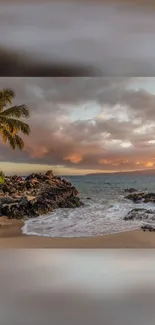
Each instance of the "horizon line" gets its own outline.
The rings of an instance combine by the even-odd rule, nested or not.
[[[54,175],[58,177],[73,176],[85,176],[98,175],[115,174],[119,174],[134,173],[145,172],[143,173],[154,171],[155,173],[155,168],[152,168],[148,169],[142,169],[134,170],[118,171],[110,171],[98,172],[82,174],[59,174],[55,173]],[[42,173],[40,174],[46,173],[46,171],[44,172],[34,172],[32,171],[31,173],[21,174],[23,173],[18,174],[20,173],[15,174],[17,173],[9,173],[7,174],[6,172],[6,176],[21,175],[24,177],[28,176],[29,175],[34,173],[35,174]]]

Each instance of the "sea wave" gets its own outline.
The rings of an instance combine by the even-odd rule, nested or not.
[[[132,220],[126,221],[123,219],[127,214],[131,210],[136,207],[141,208],[151,209],[155,212],[155,207],[152,203],[145,204],[143,203],[139,204],[135,204],[129,201],[124,199],[120,195],[119,201],[112,200],[107,204],[102,200],[84,200],[85,205],[82,207],[74,209],[57,209],[52,213],[48,215],[43,215],[38,217],[34,219],[30,219],[26,221],[22,229],[23,233],[27,235],[32,235],[54,237],[79,237],[96,236],[109,234],[123,232],[125,231],[139,229],[143,224],[143,220]]]

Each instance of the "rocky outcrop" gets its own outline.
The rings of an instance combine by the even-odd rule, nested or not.
[[[141,208],[133,208],[124,218],[124,220],[129,221],[135,220],[140,221],[155,222],[155,211],[149,209]],[[130,191],[130,194],[126,196],[126,199],[132,200],[134,204],[135,203],[150,203],[148,202],[155,204],[155,193],[138,192],[132,191],[132,188]],[[152,225],[149,225],[149,229],[151,229]],[[144,227],[143,225],[144,229],[142,230],[148,230]],[[152,229],[151,231],[153,231]]]
[[[153,232],[151,231],[155,232],[155,228],[153,226],[149,225],[145,225],[140,228],[145,232],[146,231]]]
[[[146,203],[150,202],[155,203],[155,193],[147,193],[143,192],[139,192],[137,193],[133,193],[126,196],[126,198],[131,200],[135,203],[139,203],[143,202]]]
[[[134,220],[155,221],[155,211],[150,210],[141,208],[136,208],[129,211],[129,212],[124,218],[124,220],[128,221],[129,220]]]
[[[123,191],[130,193],[134,193],[137,192],[137,189],[133,188],[128,188]]]
[[[0,185],[1,196],[0,201],[0,214],[5,215],[11,218],[21,219],[26,217],[29,218],[36,217],[43,214],[47,214],[57,208],[74,208],[79,207],[83,204],[78,196],[78,192],[76,188],[69,182],[59,177],[54,176],[52,171],[49,171],[44,174],[38,173],[34,173],[30,175],[23,180],[16,176],[7,177],[5,183]]]

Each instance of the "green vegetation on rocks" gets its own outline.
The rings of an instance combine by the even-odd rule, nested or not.
[[[5,175],[1,170],[0,172],[0,184],[4,184],[5,180]]]

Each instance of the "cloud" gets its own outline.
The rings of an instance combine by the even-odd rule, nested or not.
[[[1,161],[48,165],[61,165],[67,168],[103,170],[125,170],[149,167],[153,167],[155,163],[154,149],[155,131],[155,94],[146,90],[150,79],[140,78],[92,78],[0,78],[0,88],[9,87],[13,88],[16,94],[15,103],[24,103],[28,105],[31,113],[29,122],[31,126],[32,132],[30,137],[25,137],[25,148],[23,152],[12,152],[9,147],[1,144],[0,157]],[[139,84],[140,90],[138,90],[134,87],[135,83]],[[78,112],[80,109],[81,115],[80,119]]]

